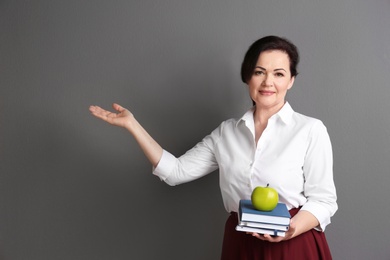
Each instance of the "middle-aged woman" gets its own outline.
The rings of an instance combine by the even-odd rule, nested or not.
[[[89,109],[93,115],[111,124],[126,128],[135,138],[154,168],[153,173],[170,185],[176,185],[194,180],[219,169],[220,179],[220,187],[225,208],[230,215],[226,222],[221,259],[331,259],[331,255],[325,236],[324,231],[337,209],[336,194],[333,178],[333,163],[331,143],[326,128],[321,121],[295,112],[286,100],[286,94],[292,87],[297,74],[297,66],[299,58],[297,47],[286,39],[275,36],[268,36],[258,40],[251,45],[244,58],[241,71],[242,81],[247,84],[249,93],[254,105],[240,119],[232,119],[222,122],[219,127],[183,155],[177,158],[162,148],[141,126],[130,111],[117,104],[113,104],[114,113],[92,105]],[[249,199],[253,189],[257,186],[264,186],[268,184],[278,191],[280,201],[288,206],[291,216],[290,228],[283,237],[241,232],[236,231],[238,206],[240,199]]]

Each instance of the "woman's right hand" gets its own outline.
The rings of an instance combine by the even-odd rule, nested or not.
[[[118,104],[114,103],[112,108],[117,111],[117,113],[108,111],[98,106],[90,106],[89,110],[94,116],[103,120],[113,125],[123,127],[127,129],[134,137],[145,154],[153,166],[156,167],[161,158],[163,151],[162,147],[158,144],[138,122],[134,117],[132,113],[128,110]]]
[[[98,106],[90,106],[89,110],[94,116],[103,120],[113,125],[122,127],[127,128],[129,127],[131,123],[134,118],[133,114],[130,111],[123,107],[118,104],[115,103],[112,105],[113,109],[117,111],[117,113],[106,110]]]

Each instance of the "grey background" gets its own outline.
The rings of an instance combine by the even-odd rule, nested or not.
[[[389,201],[390,121],[388,100],[390,96],[390,2],[386,0],[272,1],[180,0],[158,1],[74,1],[43,0],[39,1],[1,0],[0,8],[0,257],[8,260],[82,259],[219,259],[224,225],[227,215],[223,207],[218,185],[218,171],[197,181],[175,187],[169,187],[151,174],[151,167],[130,135],[122,129],[110,126],[90,116],[88,108],[92,103],[108,108],[114,101],[128,107],[164,148],[177,155],[183,153],[216,127],[222,120],[241,116],[251,105],[245,85],[239,80],[239,70],[244,53],[252,42],[262,36],[273,34],[290,38],[299,48],[301,53],[300,74],[287,98],[296,111],[324,120],[333,143],[335,180],[339,198],[339,209],[326,231],[334,259],[390,259],[388,217],[390,213]]]

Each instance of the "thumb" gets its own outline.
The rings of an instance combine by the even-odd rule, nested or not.
[[[119,112],[121,112],[125,110],[125,108],[120,105],[116,103],[113,103],[112,107],[114,107],[112,108]]]
[[[290,229],[294,229],[293,230],[296,228],[296,224],[293,218],[290,220]]]

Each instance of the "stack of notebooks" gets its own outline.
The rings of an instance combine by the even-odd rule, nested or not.
[[[255,209],[252,204],[250,200],[240,200],[238,218],[239,216],[239,222],[235,229],[238,231],[249,232],[253,232],[263,234],[269,234],[273,236],[280,236],[284,237],[286,232],[289,228],[290,220],[291,217],[287,208],[284,203],[278,203],[275,209],[271,211],[260,211]]]

